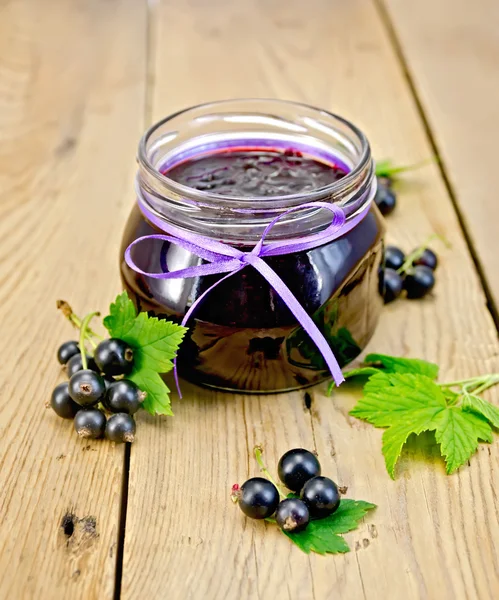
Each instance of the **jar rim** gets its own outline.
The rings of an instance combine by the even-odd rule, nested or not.
[[[170,193],[175,199],[185,198],[208,209],[237,208],[246,205],[255,213],[262,211],[268,213],[270,200],[273,209],[288,209],[303,203],[305,195],[307,202],[323,200],[357,187],[360,179],[369,178],[369,174],[362,176],[366,171],[374,171],[369,142],[363,132],[348,120],[332,112],[304,103],[287,100],[260,98],[235,98],[198,104],[175,112],[150,126],[143,135],[139,143],[137,158],[141,172],[150,188],[166,196]],[[305,192],[267,196],[234,196],[215,193],[208,190],[199,190],[176,181],[161,172],[150,159],[149,154],[151,139],[159,129],[177,117],[190,114],[201,109],[206,110],[228,107],[235,102],[258,106],[264,103],[277,107],[282,106],[301,108],[337,121],[356,137],[360,143],[360,153],[354,165],[344,177],[327,185]],[[348,200],[344,203],[339,203],[350,215],[363,207],[357,203],[350,207]]]

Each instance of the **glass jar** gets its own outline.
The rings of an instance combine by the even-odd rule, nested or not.
[[[352,229],[337,239],[307,250],[264,258],[267,263],[284,281],[325,337],[342,367],[358,356],[373,334],[383,303],[378,287],[383,248],[383,222],[372,200],[377,186],[368,140],[356,127],[336,115],[301,104],[283,101],[250,99],[225,101],[202,105],[176,113],[151,127],[139,143],[137,193],[155,218],[181,229],[248,250],[255,246],[269,222],[291,208],[319,200],[342,207],[348,223],[367,210],[367,214]],[[255,268],[248,266],[224,280],[201,301],[190,320],[188,334],[179,351],[178,364],[180,375],[195,383],[226,390],[263,393],[290,390],[314,384],[330,377],[323,357],[280,296]],[[284,193],[227,195],[208,189],[196,189],[168,175],[178,165],[217,153],[237,149],[239,156],[256,148],[311,157],[318,162],[343,169],[343,177],[328,184]],[[184,279],[155,279],[133,271],[122,258],[126,247],[140,237],[162,232],[135,206],[125,229],[121,251],[121,273],[124,286],[139,308],[161,317],[180,321],[192,303],[223,275],[218,274]],[[145,272],[161,272],[182,269],[205,262],[187,249],[155,238],[141,242],[134,250],[134,261]],[[283,216],[272,229],[265,241],[296,240],[322,231],[331,223],[331,213],[316,206]]]

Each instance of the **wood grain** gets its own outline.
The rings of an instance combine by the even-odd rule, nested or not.
[[[413,80],[468,233],[494,300],[496,315],[499,310],[499,252],[496,217],[497,209],[496,193],[499,188],[499,171],[497,167],[497,141],[499,136],[499,3],[495,0],[481,0],[472,4],[463,0],[425,0],[415,3],[409,3],[402,0],[380,0],[385,7],[395,30],[410,76]]]
[[[145,3],[128,0],[66,2],[62,0],[14,0],[0,3],[0,291],[2,339],[0,425],[0,597],[14,599],[113,598],[120,512],[124,449],[102,442],[79,442],[70,421],[63,421],[43,407],[53,388],[64,377],[54,357],[58,344],[76,335],[54,308],[57,297],[68,299],[78,312],[105,308],[118,288],[116,255],[123,221],[132,201],[133,158],[136,141],[142,129],[144,109],[146,16]]]
[[[432,149],[385,26],[371,0],[289,0],[285,5],[278,0],[150,2],[149,61],[146,65],[146,3],[135,0],[43,0],[12,0],[0,4],[0,282],[2,346],[0,424],[0,598],[110,598],[114,590],[124,450],[101,443],[79,443],[70,425],[41,408],[60,375],[52,357],[58,344],[72,334],[53,308],[56,297],[68,298],[79,311],[105,307],[118,288],[117,251],[122,226],[132,201],[133,153],[145,122],[196,102],[235,96],[267,96],[294,99],[329,108],[352,119],[368,133],[377,156],[408,163],[429,157]],[[386,475],[380,450],[381,432],[347,416],[359,391],[345,387],[330,400],[321,385],[310,391],[311,405],[302,393],[273,396],[235,396],[203,390],[184,384],[185,400],[176,402],[173,420],[140,416],[138,441],[132,448],[122,596],[182,599],[263,598],[496,599],[499,590],[497,485],[499,456],[496,445],[484,447],[459,474],[446,478],[432,436],[410,443],[394,483]],[[497,336],[439,170],[433,166],[410,176],[400,188],[401,205],[389,222],[389,237],[409,249],[434,230],[452,241],[452,251],[443,251],[435,296],[423,302],[400,302],[388,308],[370,349],[428,358],[442,364],[442,376],[450,379],[499,369]],[[256,443],[263,443],[271,469],[284,451],[296,445],[317,449],[325,472],[349,488],[348,496],[377,502],[379,509],[347,537],[352,553],[328,558],[301,555],[275,528],[246,520],[227,498],[231,484],[258,473],[250,452]],[[427,106],[433,125],[446,117]],[[472,25],[483,32],[488,26],[473,15]],[[487,275],[493,263],[484,259],[480,253]],[[461,140],[479,139],[469,130]],[[150,90],[144,92],[147,67]]]
[[[347,416],[359,392],[346,388],[327,399],[323,385],[313,388],[311,410],[306,409],[303,393],[268,396],[238,396],[206,391],[186,385],[185,399],[176,402],[174,419],[140,418],[140,440],[132,448],[122,598],[223,599],[228,598],[325,599],[435,599],[496,598],[499,585],[497,542],[499,531],[497,498],[493,490],[498,484],[498,444],[483,448],[457,475],[446,477],[431,436],[409,446],[395,483],[387,476],[381,456],[381,432]],[[432,150],[394,49],[374,4],[367,0],[288,0],[248,0],[243,3],[220,0],[209,2],[164,0],[152,5],[152,118],[201,101],[234,96],[264,96],[294,99],[331,109],[352,119],[367,132],[378,158],[391,157],[402,163],[429,158]],[[389,237],[409,250],[433,231],[444,235],[452,242],[452,251],[443,251],[435,296],[420,302],[400,301],[387,309],[370,349],[439,361],[444,379],[499,369],[497,336],[446,189],[435,165],[411,175],[400,189],[400,206],[389,222]],[[346,536],[353,552],[341,557],[304,556],[271,526],[246,520],[228,499],[230,485],[258,473],[250,451],[256,442],[264,445],[269,465],[274,468],[281,453],[296,445],[317,449],[325,472],[348,487],[348,496],[375,502],[380,506],[357,530]]]

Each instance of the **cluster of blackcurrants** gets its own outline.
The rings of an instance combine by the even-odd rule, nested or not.
[[[400,248],[393,246],[388,246],[385,250],[384,264],[380,271],[380,293],[383,297],[385,304],[395,301],[405,290],[407,299],[419,299],[427,295],[433,288],[435,284],[434,272],[438,263],[437,255],[430,249],[425,247],[419,248],[406,256]],[[374,200],[382,215],[387,216],[392,213],[396,206],[397,199],[392,187],[393,179],[387,171],[377,176],[377,190]],[[406,170],[408,168],[401,168],[391,171],[394,172]]]
[[[63,418],[74,419],[75,429],[79,437],[96,439],[104,436],[111,441],[116,443],[133,442],[135,438],[136,424],[133,415],[140,407],[145,395],[134,382],[123,378],[133,370],[133,349],[121,339],[112,338],[100,342],[95,349],[93,357],[88,356],[82,357],[78,343],[74,341],[69,341],[61,345],[57,353],[59,363],[66,366],[69,381],[59,384],[52,393],[50,404],[56,414]],[[113,414],[108,419],[105,410]]]
[[[383,291],[383,296],[385,304],[392,302],[399,297],[405,289],[407,299],[420,299],[427,295],[433,288],[435,284],[435,277],[434,272],[438,264],[438,257],[430,248],[421,248],[406,256],[402,250],[395,246],[387,246],[384,255],[384,267],[382,271],[381,283]]]
[[[237,484],[233,488],[233,497],[238,503],[244,514],[251,518],[258,519],[270,518],[275,512],[275,520],[282,530],[289,533],[304,530],[308,525],[311,519],[319,519],[329,516],[337,510],[340,504],[340,494],[337,486],[331,479],[321,476],[321,466],[316,456],[308,450],[302,449],[292,449],[285,453],[280,460],[278,466],[279,478],[287,488],[300,496],[280,499],[279,491],[273,482],[261,477],[250,478],[240,488]]]

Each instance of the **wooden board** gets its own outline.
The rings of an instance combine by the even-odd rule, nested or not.
[[[411,447],[400,467],[397,482],[389,480],[381,455],[381,432],[348,416],[358,393],[344,388],[331,399],[325,396],[325,385],[313,388],[311,410],[305,407],[303,393],[268,396],[236,396],[202,390],[186,384],[185,399],[174,404],[176,415],[173,419],[140,418],[140,438],[132,449],[124,561],[122,597],[127,600],[140,597],[183,599],[281,598],[294,600],[311,598],[432,599],[496,598],[499,587],[497,498],[493,490],[498,484],[498,444],[484,448],[457,474],[447,478],[430,437]],[[366,131],[379,158],[391,157],[404,164],[430,157],[432,149],[395,52],[375,6],[370,0],[288,0],[249,0],[239,3],[223,0],[212,2],[163,0],[151,5],[153,29],[151,116],[154,120],[184,106],[212,99],[239,96],[264,96],[294,99],[329,108],[352,119]],[[433,231],[446,236],[452,244],[451,252],[440,248],[442,259],[435,296],[421,302],[400,301],[387,309],[369,349],[439,361],[445,379],[499,370],[497,336],[455,214],[436,165],[411,175],[400,189],[400,208],[388,221],[389,237],[409,251]],[[350,497],[373,501],[380,506],[356,532],[346,535],[353,552],[329,558],[303,554],[271,526],[246,520],[229,501],[230,486],[258,473],[250,452],[257,442],[265,447],[267,463],[274,468],[280,455],[290,447],[302,446],[318,450],[324,471],[347,487]]]
[[[490,290],[496,316],[499,310],[499,249],[497,239],[497,191],[499,187],[499,171],[497,167],[497,142],[499,134],[499,3],[495,0],[482,0],[471,4],[465,0],[449,0],[409,2],[402,0],[382,0],[395,31],[401,51],[430,127],[447,176],[478,260]]]
[[[0,598],[119,598],[121,575],[120,546],[124,451],[104,443],[80,443],[68,423],[41,408],[61,376],[53,358],[58,344],[73,335],[54,307],[56,297],[67,298],[79,312],[106,306],[119,287],[116,253],[125,219],[133,200],[133,159],[138,138],[148,122],[192,103],[236,96],[264,96],[294,99],[325,107],[351,118],[369,134],[377,157],[412,163],[429,157],[432,148],[382,14],[371,0],[289,0],[205,1],[143,0],[13,0],[0,4],[0,329],[2,336],[0,427]],[[394,483],[386,475],[381,454],[381,432],[348,416],[359,391],[346,387],[329,399],[322,385],[310,390],[311,406],[301,393],[271,396],[225,395],[184,384],[185,400],[176,402],[173,420],[140,416],[138,440],[132,448],[121,597],[189,599],[258,598],[426,599],[497,598],[499,587],[497,498],[499,452],[496,445],[484,446],[457,475],[446,477],[431,436],[410,444]],[[494,289],[493,234],[488,191],[493,188],[493,165],[464,170],[464,147],[480,155],[481,142],[490,149],[493,129],[463,113],[471,106],[488,124],[494,122],[494,88],[486,87],[494,68],[494,5],[466,15],[462,1],[406,7],[396,0],[387,1],[463,214],[472,203],[477,222],[466,216],[487,279]],[[497,335],[485,306],[485,299],[438,168],[434,165],[410,176],[400,188],[400,207],[388,222],[389,238],[408,250],[433,231],[449,238],[453,250],[442,249],[436,294],[423,302],[402,301],[387,308],[370,349],[439,361],[445,379],[499,370]],[[231,485],[258,473],[251,451],[255,444],[264,444],[266,460],[273,471],[280,454],[294,446],[317,449],[325,472],[348,488],[348,496],[377,502],[379,509],[347,537],[352,553],[328,558],[304,555],[271,526],[246,520],[228,499]],[[479,108],[458,86],[462,37],[472,72],[466,75],[480,93]],[[440,52],[432,70],[431,44],[438,44],[438,27],[453,52]],[[426,46],[412,29],[429,34]],[[453,100],[439,79],[455,91]]]
[[[77,311],[104,310],[118,288],[117,253],[122,224],[133,198],[132,187],[134,148],[143,127],[144,108],[146,16],[145,3],[128,0],[69,2],[62,0],[14,0],[0,3],[0,254],[2,359],[0,363],[0,597],[14,599],[113,598],[118,545],[124,450],[102,442],[79,442],[70,421],[63,421],[43,407],[53,388],[64,377],[54,358],[58,345],[76,335],[54,308],[57,297],[68,299]]]

